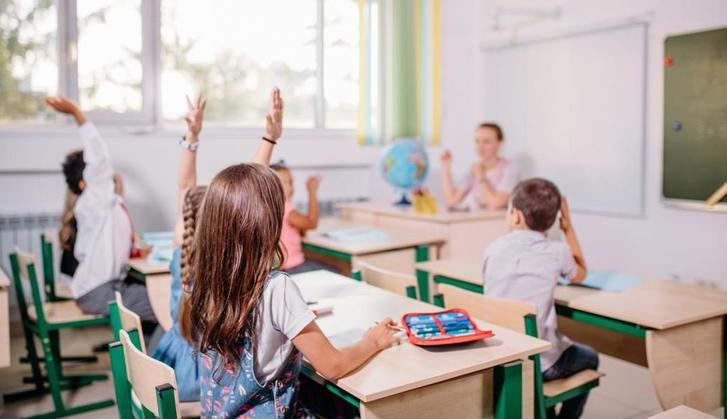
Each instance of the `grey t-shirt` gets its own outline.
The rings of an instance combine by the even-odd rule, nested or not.
[[[264,384],[273,378],[277,376],[293,349],[292,339],[296,337],[310,322],[314,320],[315,316],[306,303],[297,285],[285,272],[272,272],[268,278],[262,296],[261,305],[258,312],[260,316],[257,325],[257,344],[254,362],[255,375],[259,383]]]
[[[543,372],[551,367],[572,343],[568,338],[560,334],[557,328],[557,321],[554,302],[554,294],[558,279],[562,276],[571,279],[577,274],[577,268],[573,257],[566,243],[549,239],[542,233],[529,230],[515,230],[499,238],[488,247],[485,253],[483,269],[483,277],[487,295],[529,302],[537,305],[538,336],[550,342],[553,346],[541,355]]]

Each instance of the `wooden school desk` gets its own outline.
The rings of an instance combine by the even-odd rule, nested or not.
[[[322,261],[338,267],[344,275],[350,276],[352,270],[358,261],[365,261],[379,267],[399,272],[412,272],[414,263],[438,257],[439,249],[444,243],[445,239],[442,234],[425,229],[417,229],[397,227],[378,227],[358,222],[354,223],[335,219],[322,219],[317,230],[308,232],[303,241],[303,248],[308,259]],[[385,237],[366,240],[336,240],[324,235],[328,231],[349,228],[368,228],[380,230],[385,233]]]
[[[362,418],[393,418],[492,417],[495,410],[504,418],[532,417],[532,393],[526,383],[532,383],[532,366],[525,368],[523,378],[521,360],[532,354],[544,352],[550,343],[477,320],[479,328],[494,330],[495,336],[487,340],[460,346],[427,349],[404,342],[400,345],[384,350],[358,370],[336,382],[328,381],[308,368],[304,369],[307,375],[358,408]],[[346,346],[354,342],[365,330],[387,317],[399,322],[402,315],[409,312],[440,311],[440,308],[326,271],[315,271],[293,276],[306,300],[333,307],[333,313],[319,316],[315,321],[336,346]],[[341,340],[340,336],[351,334],[353,338]],[[494,396],[496,386],[498,397]]]
[[[0,368],[6,367],[10,366],[10,346],[9,323],[9,293],[10,281],[4,270],[0,268]]]
[[[440,234],[446,239],[446,243],[443,247],[441,257],[460,257],[465,258],[480,257],[487,245],[506,232],[505,211],[483,211],[449,212],[442,208],[440,201],[438,213],[431,215],[414,213],[411,207],[397,207],[390,204],[376,203],[359,203],[343,204],[338,206],[342,213],[342,218],[355,222],[363,222],[381,227],[400,227],[421,230],[425,229]]]
[[[588,344],[605,354],[648,367],[662,408],[667,409],[683,404],[704,411],[711,411],[727,404],[727,388],[724,381],[727,376],[727,293],[691,285],[651,279],[621,292],[610,292],[576,286],[557,286],[555,296],[560,331],[574,340]],[[433,283],[447,283],[473,291],[482,292],[483,284],[478,261],[439,261],[416,264],[416,268],[423,275],[432,274]]]
[[[139,280],[144,281],[152,309],[159,323],[163,330],[169,330],[173,324],[170,311],[170,304],[171,286],[172,278],[169,269],[169,263],[149,263],[146,259],[140,258],[134,258],[129,261],[129,274]]]

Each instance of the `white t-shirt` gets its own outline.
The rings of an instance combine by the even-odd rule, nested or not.
[[[538,337],[551,343],[552,347],[541,355],[543,372],[551,367],[572,343],[566,336],[560,334],[557,327],[557,320],[554,302],[554,294],[558,279],[563,276],[571,280],[577,273],[577,266],[567,244],[547,238],[543,233],[530,230],[515,230],[499,238],[488,247],[485,253],[483,269],[483,278],[487,295],[529,302],[537,306]]]
[[[309,323],[315,319],[315,315],[307,305],[296,283],[285,273],[276,271],[270,274],[267,280],[258,312],[260,316],[257,325],[257,345],[254,360],[254,368],[256,377],[259,383],[263,385],[277,376],[284,363],[290,355],[294,346],[292,341]]]
[[[483,181],[487,182],[490,187],[499,192],[505,192],[510,193],[514,189],[518,182],[519,175],[515,165],[506,159],[501,159],[495,167],[486,171]],[[481,181],[475,177],[474,173],[470,170],[465,178],[458,184],[458,188],[462,189],[468,194],[465,203],[470,209],[479,209],[490,208],[482,191],[478,183]]]

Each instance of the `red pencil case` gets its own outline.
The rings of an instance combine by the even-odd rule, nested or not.
[[[480,330],[464,309],[451,309],[437,312],[423,313],[407,313],[402,316],[401,322],[407,334],[410,343],[421,346],[436,346],[462,343],[485,339],[494,336],[492,330]]]

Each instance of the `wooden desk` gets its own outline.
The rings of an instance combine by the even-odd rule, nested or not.
[[[518,373],[502,382],[495,380],[493,372],[497,367],[506,370],[532,354],[543,352],[549,347],[549,343],[478,320],[478,327],[494,330],[495,338],[462,346],[426,349],[404,342],[400,345],[383,351],[357,371],[335,382],[330,382],[309,370],[308,375],[359,408],[362,418],[410,417],[429,418],[452,417],[491,417],[493,413],[493,387],[517,392],[517,402],[526,397],[526,403],[532,404],[532,393],[522,389],[528,381]],[[438,311],[438,307],[405,297],[327,271],[315,271],[293,276],[305,298],[333,307],[333,314],[318,317],[317,322],[325,334],[335,342],[335,337],[352,329],[365,330],[386,317],[399,321],[404,313]],[[510,410],[508,417],[521,417]]]
[[[141,258],[134,258],[129,261],[129,274],[138,279],[145,282],[147,292],[153,312],[163,330],[169,330],[173,324],[170,311],[171,282],[172,278],[169,269],[169,263],[150,263]]]
[[[560,329],[565,334],[577,341],[589,344],[603,353],[648,367],[651,373],[656,391],[663,409],[668,409],[682,404],[704,411],[711,411],[727,404],[727,389],[724,384],[727,374],[727,293],[695,286],[651,279],[622,292],[609,292],[575,286],[557,286],[555,296]],[[446,282],[472,291],[483,290],[483,281],[477,271],[480,264],[475,261],[457,261],[439,260],[437,264],[423,263],[415,267],[425,275],[433,274],[433,283]]]
[[[0,269],[0,368],[9,367],[11,363],[10,360],[10,345],[9,322],[9,293],[10,281],[4,270]]]
[[[354,222],[362,222],[382,227],[394,227],[418,229],[424,229],[440,234],[445,238],[446,242],[442,249],[441,257],[472,258],[480,258],[488,244],[506,232],[505,211],[488,211],[448,212],[442,209],[436,214],[430,215],[414,213],[411,207],[397,207],[390,204],[368,203],[359,203],[343,204],[338,206],[344,219]]]
[[[308,233],[302,242],[307,258],[322,261],[337,266],[344,275],[350,276],[352,270],[359,261],[364,261],[378,267],[404,273],[412,273],[414,268],[414,263],[438,257],[438,250],[443,244],[445,239],[441,234],[424,229],[416,229],[396,227],[376,227],[369,224],[347,222],[337,219],[325,219],[320,222],[317,230]],[[379,228],[387,234],[382,239],[347,241],[335,240],[324,235],[325,232],[343,228]],[[420,288],[421,300],[428,301],[428,287]]]

